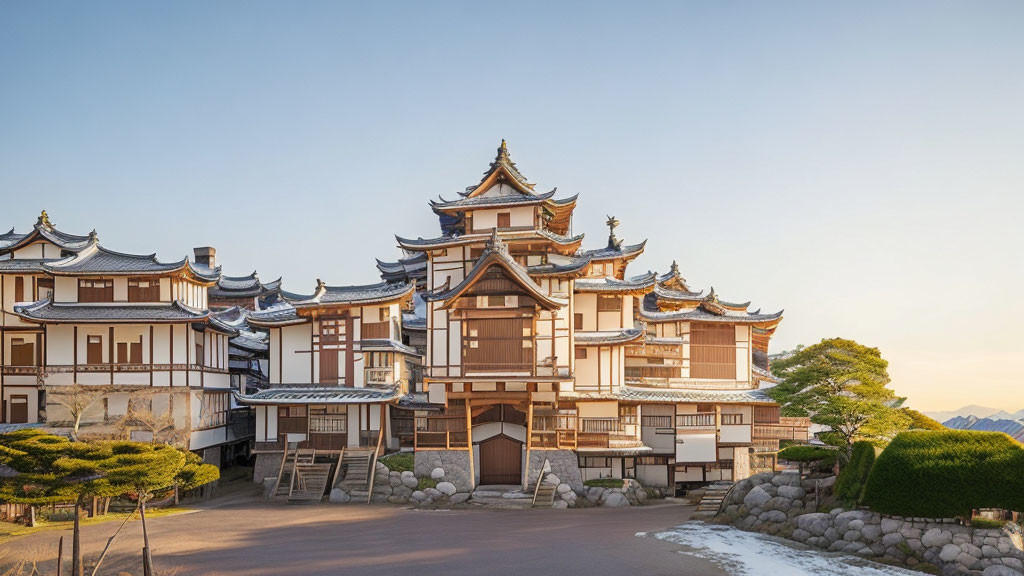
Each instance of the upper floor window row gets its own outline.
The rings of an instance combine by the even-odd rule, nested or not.
[[[94,303],[115,302],[114,279],[80,279],[78,286],[78,302]],[[138,278],[128,278],[127,283],[127,302],[160,302],[160,284],[158,279]]]

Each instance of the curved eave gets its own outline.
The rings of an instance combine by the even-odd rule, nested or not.
[[[109,306],[97,305],[65,304],[55,304],[49,300],[45,300],[26,306],[14,306],[14,313],[24,320],[39,324],[177,324],[204,321],[209,321],[210,313],[206,311],[195,309],[185,305],[179,301],[175,301],[167,305]],[[184,315],[175,318],[143,317],[126,318],[110,317],[49,318],[33,315],[33,313],[48,307],[60,308],[71,310],[113,310],[130,308],[140,310],[176,308]]]
[[[643,331],[636,329],[628,329],[624,330],[609,332],[574,332],[574,345],[586,347],[589,346],[600,346],[623,345],[640,340],[643,336]]]
[[[581,277],[585,274],[587,267],[591,262],[590,257],[580,257],[574,264],[558,265],[552,265],[551,269],[540,270],[535,267],[527,268],[528,273],[532,278],[551,277]]]
[[[233,396],[238,403],[245,405],[280,405],[321,404],[376,404],[397,402],[402,396],[396,388],[385,390],[343,387],[310,387],[271,388],[249,395],[244,395],[232,390]]]
[[[637,257],[644,251],[647,239],[638,244],[625,246],[620,249],[616,250],[606,248],[584,251],[583,255],[590,255],[594,261],[603,261],[619,259],[631,260]]]
[[[62,249],[75,251],[87,248],[90,242],[90,237],[60,233],[69,238],[62,238],[59,234],[42,229],[36,224],[31,232],[27,233],[14,243],[0,248],[0,254],[4,254],[22,248],[40,240],[52,243]],[[14,234],[14,228],[7,234]]]
[[[685,292],[664,287],[660,283],[655,285],[654,292],[658,297],[669,301],[692,302],[699,302],[703,300],[705,296],[703,290],[699,292]]]
[[[399,247],[410,252],[421,252],[453,247],[484,243],[490,238],[491,234],[487,233],[476,233],[466,235],[428,239],[411,239],[395,236]],[[541,230],[539,231],[530,231],[526,235],[508,234],[501,234],[501,238],[505,243],[532,242],[541,242],[548,241],[560,247],[567,249],[577,249],[584,239],[582,234],[570,238]]]
[[[696,310],[691,310],[675,312],[652,312],[641,306],[638,313],[642,319],[655,323],[677,321],[740,324],[756,325],[766,327],[779,323],[782,319],[783,311],[772,314],[744,315],[717,315]]]
[[[578,280],[574,285],[574,293],[581,293],[614,294],[641,296],[649,293],[655,284],[655,273],[649,273],[646,275],[625,281],[616,280],[612,282],[608,281],[601,283],[590,283],[583,280]]]
[[[248,323],[253,326],[271,328],[289,326],[307,323],[311,321],[311,318],[305,317],[295,316],[287,318],[278,319],[270,318],[263,319],[253,316],[249,318]]]
[[[282,298],[298,310],[303,309],[326,308],[357,306],[372,304],[381,304],[401,301],[410,296],[416,290],[413,284],[405,283],[403,291],[397,292],[391,292],[378,295],[339,300],[331,300],[323,301],[324,297],[329,295],[332,287],[320,286],[312,298],[297,300],[291,299],[282,292]],[[388,286],[392,284],[382,283],[373,285],[340,287],[336,289],[362,289],[366,290],[381,286]]]
[[[551,200],[555,192],[551,191],[545,194],[516,196],[506,197],[497,197],[490,198],[479,196],[472,199],[466,199],[437,202],[430,199],[429,204],[434,212],[456,213],[480,209],[487,209],[509,207],[534,206],[545,204]],[[474,203],[475,198],[482,200]]]

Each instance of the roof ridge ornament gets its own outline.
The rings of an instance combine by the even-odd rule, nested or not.
[[[618,239],[615,234],[615,228],[619,226],[620,222],[616,217],[608,215],[607,218],[606,224],[609,228],[608,249],[621,250],[622,240]]]
[[[493,228],[491,235],[485,244],[485,248],[489,251],[508,255],[508,248],[498,234],[497,228]]]
[[[98,243],[98,235],[97,231],[93,228],[88,235],[88,240],[89,238],[90,243]],[[151,255],[151,256],[155,257],[155,254]],[[45,212],[44,210],[44,214],[45,216]]]
[[[54,228],[49,218],[46,210],[42,210],[40,215],[35,226],[44,228],[50,231],[52,231]]]

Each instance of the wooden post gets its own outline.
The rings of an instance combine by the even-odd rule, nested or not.
[[[63,536],[60,536],[58,543],[58,550],[57,561],[56,576],[62,576],[63,556]]]
[[[472,415],[471,400],[467,397],[466,404],[467,442],[469,465],[469,475],[470,489],[471,491],[475,489],[475,474],[473,452],[472,429]]]

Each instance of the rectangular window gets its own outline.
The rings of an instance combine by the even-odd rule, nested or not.
[[[625,424],[637,424],[637,407],[634,405],[619,405],[619,415],[620,423]]]
[[[19,276],[14,278],[14,294],[15,302],[24,302],[25,300],[24,278]]]
[[[89,335],[87,338],[87,364],[103,364],[103,350],[102,337],[98,335]]]
[[[195,344],[195,364],[199,366],[205,366],[204,359],[205,361],[204,352],[204,347],[201,339],[203,335],[197,335],[197,340]]]
[[[383,307],[379,309],[379,322],[386,322],[390,320],[390,312],[388,307]]]
[[[36,365],[35,356],[34,343],[21,338],[16,338],[11,340],[11,365],[16,366],[32,366]]]
[[[743,414],[721,414],[721,423],[724,425],[736,425],[743,424]]]
[[[106,302],[113,302],[113,280],[109,279],[80,279],[78,301],[83,303]]]
[[[10,398],[10,410],[8,422],[12,423],[28,423],[28,395],[12,395]]]
[[[575,359],[579,360],[582,359],[587,359],[587,348],[583,347],[575,347]]]
[[[497,228],[508,228],[511,226],[510,221],[510,213],[504,212],[497,214]]]
[[[38,299],[52,299],[54,290],[54,280],[51,278],[41,278],[37,280]]]
[[[128,352],[128,348],[129,344],[126,342],[117,342],[116,345],[116,360],[118,364],[127,364],[129,361]]]
[[[487,307],[504,307],[506,301],[505,296],[501,295],[487,295]]]
[[[159,280],[155,279],[151,280],[142,278],[130,278],[128,281],[128,302],[158,302],[160,299]]]
[[[598,296],[598,303],[597,307],[598,311],[613,311],[617,312],[621,310],[621,297],[615,296]]]
[[[574,330],[583,330],[584,322],[584,315],[581,313],[574,313]]]

